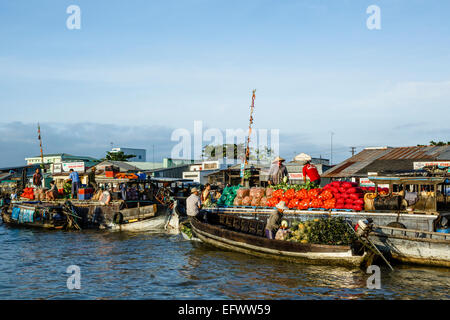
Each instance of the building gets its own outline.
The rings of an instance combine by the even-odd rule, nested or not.
[[[105,167],[114,166],[118,168],[120,172],[129,173],[136,173],[142,170],[131,162],[125,161],[120,161],[106,160],[99,163],[95,166],[96,170],[105,170]]]
[[[128,148],[118,147],[116,148],[112,148],[111,153],[119,152],[123,152],[126,155],[135,155],[135,157],[129,159],[134,162],[146,162],[146,150],[144,149]]]
[[[47,154],[43,155],[43,160],[44,164],[50,164],[68,162],[84,162],[88,166],[92,166],[100,161],[92,157],[86,156],[75,156],[70,154],[64,153],[59,153],[57,154]],[[36,156],[34,157],[24,158],[28,165],[41,164],[41,156]]]
[[[138,168],[138,169],[142,171],[146,171],[164,168],[164,166],[163,162],[143,162],[129,161],[127,163]]]
[[[222,186],[222,187],[228,184],[232,185],[236,185],[241,184],[242,180],[241,173],[241,164],[236,164],[221,170],[210,172],[207,177],[210,184]],[[267,169],[267,165],[263,165],[256,163],[250,163],[246,166],[246,170],[250,170],[251,174],[249,180],[245,180],[244,183],[247,186],[262,186],[268,183],[261,182],[261,177],[260,175],[263,169]]]
[[[145,172],[146,174],[150,175],[155,178],[170,178],[183,179],[183,174],[185,171],[189,171],[191,165],[187,164],[180,164],[182,165],[173,166],[168,168],[164,168],[152,170]]]
[[[191,164],[192,164],[199,162],[191,159],[178,159],[168,158],[164,158],[163,161],[163,168],[168,168],[176,166]]]
[[[450,145],[444,146],[427,146],[405,147],[378,147],[366,148],[357,154],[326,171],[321,177],[332,179],[343,179],[356,181],[363,185],[374,185],[368,180],[368,176],[405,172],[417,170],[429,165],[450,166]]]
[[[208,176],[211,174],[227,168],[228,166],[220,161],[216,160],[217,161],[205,161],[197,164],[193,164],[189,166],[189,170],[183,172],[183,179],[189,179],[201,184],[205,184],[209,182]]]

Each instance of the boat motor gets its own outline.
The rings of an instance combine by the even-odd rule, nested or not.
[[[449,223],[450,217],[450,213],[441,213],[439,217],[435,220],[435,228],[436,232],[445,233],[450,233]]]
[[[355,231],[359,237],[367,237],[370,232],[372,231],[373,227],[373,219],[369,218],[364,220],[359,220],[355,227]]]

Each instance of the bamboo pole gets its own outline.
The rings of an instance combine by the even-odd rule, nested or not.
[[[253,117],[254,107],[255,95],[256,89],[254,89],[252,93],[252,103],[250,109],[250,113],[249,128],[247,140],[245,155],[243,163],[244,163],[244,168],[241,180],[241,185],[244,185],[245,175],[245,169],[249,159],[250,154],[250,150],[249,146],[250,142],[250,138],[252,131]]]

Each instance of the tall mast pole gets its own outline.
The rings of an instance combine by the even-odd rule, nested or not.
[[[40,129],[40,125],[38,121],[38,138],[40,143],[40,147],[41,163],[41,169],[44,170],[44,160],[43,156],[42,141]]]
[[[256,89],[254,89],[252,93],[252,103],[250,107],[250,113],[249,128],[247,140],[246,147],[244,162],[244,171],[242,175],[241,181],[241,185],[245,184],[244,183],[245,166],[249,163],[248,162],[250,154],[250,148],[249,146],[250,142],[250,138],[252,131],[253,117],[254,107],[255,95]]]

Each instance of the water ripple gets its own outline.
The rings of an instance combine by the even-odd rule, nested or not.
[[[11,228],[0,224],[0,299],[7,299],[449,299],[450,279],[449,270],[398,266],[393,273],[382,267],[382,287],[379,291],[366,289],[366,282],[369,275],[360,270],[350,270],[343,268],[324,266],[312,266],[284,263],[216,249],[202,244],[185,241],[179,236],[154,233],[117,233],[85,231],[81,232],[52,232],[40,230]],[[66,283],[70,275],[65,272],[69,265],[78,265],[81,269],[81,290],[68,290]]]

